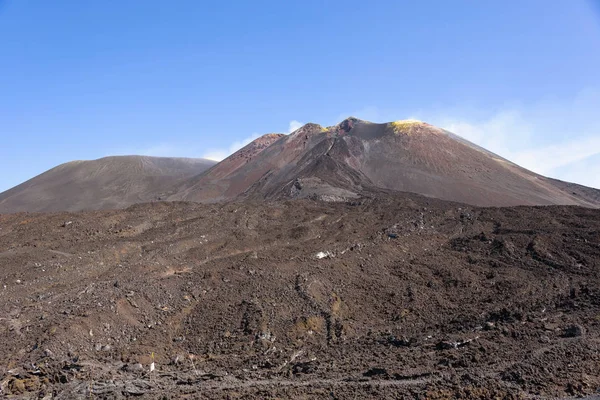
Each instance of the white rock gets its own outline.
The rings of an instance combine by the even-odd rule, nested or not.
[[[320,252],[315,255],[316,258],[318,259],[329,258],[333,257],[333,254],[331,252],[327,251],[325,252]]]

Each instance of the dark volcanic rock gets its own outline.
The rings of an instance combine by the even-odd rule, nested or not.
[[[497,208],[476,208],[408,194],[400,196],[381,195],[349,202],[289,201],[206,204],[186,203],[150,203],[119,210],[73,213],[0,215],[0,380],[4,396],[71,398],[139,396],[146,398],[223,398],[234,394],[242,398],[369,398],[560,398],[593,393],[600,385],[598,370],[600,363],[600,210],[566,206]],[[386,234],[392,230],[399,236],[393,240]]]

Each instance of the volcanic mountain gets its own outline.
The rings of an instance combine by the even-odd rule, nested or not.
[[[328,128],[315,124],[307,124],[289,135],[271,135],[263,136],[207,171],[183,183],[170,199],[208,202],[238,198],[270,199],[285,198],[317,198],[325,200],[343,200],[378,191],[397,191],[418,193],[425,196],[483,206],[542,205],[558,204],[596,207],[600,205],[600,190],[547,178],[525,169],[452,133],[420,121],[407,120],[378,124],[351,117],[337,125]]]
[[[90,161],[75,161],[62,164],[0,194],[0,213],[24,211],[70,211],[104,209],[125,207],[135,203],[159,200],[173,193],[171,188],[213,166],[216,162],[205,159],[176,158],[137,156],[113,156]]]
[[[351,117],[334,126],[325,127],[312,123],[306,124],[289,135],[267,133],[219,163],[203,159],[159,158],[136,156],[109,157],[92,161],[76,161],[58,166],[0,195],[0,213],[23,211],[69,211],[126,207],[132,204],[160,200],[204,202],[215,202],[233,200],[267,200],[305,198],[333,201],[345,201],[360,197],[393,192],[410,192],[429,197],[481,206],[548,205],[579,205],[589,207],[600,207],[600,190],[541,176],[523,168],[452,133],[421,121],[407,120],[384,123],[372,123]]]

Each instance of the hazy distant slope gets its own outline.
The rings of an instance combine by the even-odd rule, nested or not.
[[[214,161],[203,159],[151,157],[145,156],[113,156],[90,161],[74,161],[60,165],[0,194],[0,213],[6,213],[22,211],[71,211],[116,208],[123,207],[136,203],[157,200],[172,194],[173,187],[214,165]]]
[[[593,203],[600,204],[600,190],[582,185],[551,178],[547,178],[548,182],[564,191],[585,201]]]

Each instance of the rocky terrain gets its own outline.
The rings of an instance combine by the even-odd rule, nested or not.
[[[307,200],[205,204],[172,202],[135,205],[126,209],[72,213],[21,213],[0,215],[0,391],[7,398],[170,398],[242,399],[293,398],[351,399],[356,398],[486,399],[557,398],[594,394],[600,387],[600,210],[573,206],[482,208],[410,195],[381,193],[337,202]]]

